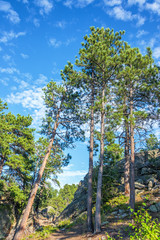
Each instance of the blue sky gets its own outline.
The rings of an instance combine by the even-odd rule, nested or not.
[[[112,28],[116,31],[125,30],[125,35],[123,39],[127,41],[133,47],[139,47],[142,53],[145,53],[145,48],[149,45],[152,49],[154,58],[156,63],[160,65],[160,0],[78,0],[18,0],[0,1],[0,96],[3,100],[8,102],[9,110],[15,114],[32,115],[33,119],[33,126],[38,128],[41,122],[41,118],[44,114],[44,108],[42,98],[42,88],[52,79],[60,83],[60,71],[68,61],[74,62],[84,36],[90,33],[89,26]],[[64,173],[59,178],[62,185],[66,183],[78,183],[86,173],[88,169],[88,154],[86,144],[79,143],[75,150],[71,150],[72,158],[70,165],[64,169]]]

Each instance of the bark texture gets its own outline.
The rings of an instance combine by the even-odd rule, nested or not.
[[[124,107],[124,115],[125,119],[124,123],[125,127],[125,159],[124,174],[124,178],[125,192],[125,196],[129,196],[130,194],[130,186],[129,182],[130,176],[130,158],[129,149],[130,145],[129,136],[129,124],[128,119],[127,102],[127,98],[125,98]]]
[[[135,164],[134,147],[134,130],[133,113],[133,90],[131,86],[130,91],[130,119],[131,117],[130,122],[130,143],[131,153],[130,170],[130,205],[131,209],[135,210],[135,174],[134,172],[135,168]]]
[[[103,87],[102,94],[102,104],[101,121],[101,132],[100,149],[100,165],[98,175],[97,192],[96,201],[96,205],[95,222],[95,227],[94,232],[96,233],[101,232],[101,215],[100,211],[101,207],[101,203],[102,193],[101,195],[102,189],[102,180],[103,170],[104,152],[104,129],[105,109],[105,101],[104,103],[105,91]]]
[[[94,139],[94,108],[93,110],[94,104],[94,87],[92,84],[91,95],[91,114],[90,131],[90,143],[89,160],[89,165],[88,182],[88,188],[87,205],[87,230],[88,232],[92,232],[93,230],[92,213],[92,186],[93,168],[93,157]]]
[[[34,201],[38,188],[40,182],[45,168],[46,164],[52,148],[58,125],[57,121],[56,120],[54,127],[53,133],[53,137],[51,139],[48,147],[47,152],[44,158],[36,180],[34,186],[32,190],[26,207],[24,213],[19,227],[14,237],[13,236],[13,240],[18,240],[22,239],[24,232],[24,231],[26,227],[28,218]],[[58,111],[57,118],[58,120],[59,118],[59,113]]]

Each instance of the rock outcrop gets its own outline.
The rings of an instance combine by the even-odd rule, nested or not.
[[[160,152],[159,150],[155,150],[153,151],[136,153],[135,156],[135,190],[136,194],[143,192],[144,190],[148,190],[150,191],[154,188],[160,188]],[[56,220],[57,221],[59,221],[66,218],[74,218],[76,217],[87,209],[87,181],[88,175],[86,175],[83,181],[80,182],[78,189],[75,193],[73,201],[67,206]],[[123,192],[124,186],[124,164],[125,160],[123,158],[121,161],[116,164],[115,168],[118,168],[119,178],[121,184],[120,188]]]
[[[1,205],[0,203],[0,239],[5,239],[8,235],[13,225],[15,220],[13,208],[10,205],[6,204]]]
[[[83,212],[87,210],[87,187],[88,181],[87,183],[88,177],[88,175],[86,175],[83,181],[80,181],[77,191],[75,193],[73,201],[68,205],[58,217],[56,220],[57,221],[59,221],[66,218],[75,218],[81,214]]]

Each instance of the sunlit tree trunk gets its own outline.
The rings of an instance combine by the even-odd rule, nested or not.
[[[134,174],[135,168],[135,164],[134,147],[134,129],[133,112],[133,90],[131,85],[130,92],[130,144],[131,152],[130,169],[130,205],[131,209],[135,210],[135,172]]]
[[[90,131],[90,141],[89,158],[89,165],[88,182],[88,189],[87,206],[87,228],[88,232],[92,232],[93,230],[92,213],[92,186],[93,168],[93,157],[94,139],[94,108],[93,110],[94,104],[94,84],[92,81],[91,92],[91,114]],[[92,78],[93,80],[93,75]]]
[[[47,151],[47,152],[44,158],[38,174],[38,176],[35,182],[34,186],[32,190],[26,207],[20,224],[19,228],[18,228],[16,233],[13,239],[14,240],[19,240],[23,237],[24,231],[26,227],[28,218],[34,201],[38,188],[40,182],[42,178],[43,172],[44,172],[48,157],[49,157],[53,144],[56,133],[57,128],[58,126],[58,122],[60,111],[60,109],[57,114],[57,121],[55,123],[53,132],[53,136],[50,141]]]
[[[104,152],[104,128],[105,110],[105,98],[104,100],[105,94],[105,89],[103,86],[102,95],[102,102],[101,119],[101,132],[100,149],[100,165],[98,175],[97,192],[96,201],[96,205],[95,222],[95,227],[94,232],[96,233],[101,232],[101,209],[102,187],[102,180],[103,170]]]
[[[130,142],[129,141],[129,125],[128,118],[127,103],[127,99],[125,96],[124,105],[124,115],[125,119],[124,123],[125,131],[125,158],[124,175],[124,182],[125,192],[125,196],[129,196],[130,194],[130,186],[129,182],[130,176],[130,161],[129,146]]]

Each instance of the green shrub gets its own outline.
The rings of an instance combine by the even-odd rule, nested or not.
[[[157,219],[155,220],[153,220],[149,213],[143,208],[141,208],[141,209],[134,213],[134,224],[131,223],[130,225],[134,231],[134,234],[130,236],[130,240],[156,240],[160,239],[160,225],[157,221]]]

